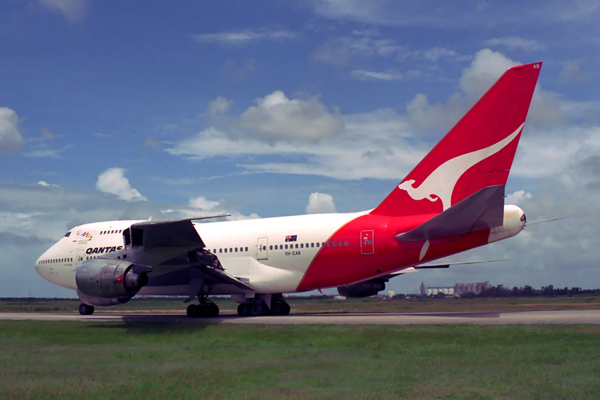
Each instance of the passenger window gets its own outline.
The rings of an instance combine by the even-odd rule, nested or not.
[[[349,244],[349,242],[347,241],[345,241],[345,246],[348,246]]]
[[[339,245],[340,247],[344,244],[343,243],[342,241],[339,241]]]
[[[288,245],[286,243],[285,248],[286,249],[288,249]]]
[[[318,241],[316,244],[317,249],[319,246],[320,248],[320,244]]]
[[[228,250],[231,252],[233,252],[233,249],[231,248]]]
[[[302,244],[300,244],[300,248],[304,248],[304,245]]]
[[[226,249],[225,247],[224,252],[227,253],[227,248]]]
[[[238,252],[238,248],[236,246],[235,251],[236,252]]]
[[[245,251],[247,252],[248,251],[248,247],[245,247]]]
[[[295,248],[298,248],[300,246],[297,244],[295,244]]]
[[[337,242],[333,241],[333,246],[335,247],[337,244]]]
[[[314,245],[316,244],[312,243],[311,244],[311,248],[314,248]]]
[[[331,242],[327,242],[327,247],[330,247],[331,246]]]

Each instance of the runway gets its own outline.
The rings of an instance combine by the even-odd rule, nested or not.
[[[202,323],[273,324],[351,324],[384,325],[439,324],[588,324],[600,324],[600,310],[569,310],[563,311],[493,312],[447,313],[376,314],[372,313],[342,314],[304,314],[283,316],[241,317],[234,315],[226,315],[215,318],[189,318],[185,315],[180,314],[140,313],[115,314],[111,313],[100,313],[89,316],[82,316],[78,314],[26,313],[0,313],[0,320],[71,321],[122,322],[171,322]]]

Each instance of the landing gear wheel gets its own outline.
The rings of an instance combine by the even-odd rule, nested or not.
[[[277,302],[272,305],[271,310],[271,314],[274,315],[288,315],[290,311],[290,307],[287,303],[283,302]]]
[[[208,317],[217,317],[219,314],[219,307],[214,303],[210,303],[207,307],[207,311]]]
[[[262,313],[261,315],[265,316],[269,315],[269,310],[270,312],[269,306],[267,304],[263,304],[261,305],[262,309]]]
[[[237,310],[239,316],[245,317],[249,315],[250,315],[250,305],[247,303],[240,303]]]
[[[191,318],[195,318],[198,317],[198,306],[194,304],[192,304],[187,307],[186,312],[187,316]]]
[[[250,315],[254,317],[263,315],[263,308],[261,304],[255,304],[250,307]]]
[[[91,315],[93,314],[95,309],[94,306],[89,305],[82,303],[79,307],[79,313],[82,315]]]

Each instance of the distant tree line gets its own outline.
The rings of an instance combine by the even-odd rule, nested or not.
[[[556,288],[552,285],[544,286],[539,289],[535,289],[528,285],[521,287],[506,288],[502,284],[484,289],[480,294],[470,293],[461,294],[461,297],[466,297],[470,298],[477,297],[524,297],[545,296],[549,297],[556,296],[592,295],[600,295],[600,289],[583,289],[579,287],[572,287]]]

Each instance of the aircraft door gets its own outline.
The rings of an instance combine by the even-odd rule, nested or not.
[[[257,241],[257,260],[267,260],[268,258],[268,237],[259,237]]]
[[[366,230],[360,232],[361,254],[363,255],[367,255],[374,254],[374,231],[370,230]]]
[[[78,250],[77,253],[75,263],[74,263],[76,268],[79,267],[84,260],[85,258],[85,250],[81,249],[82,250]]]

